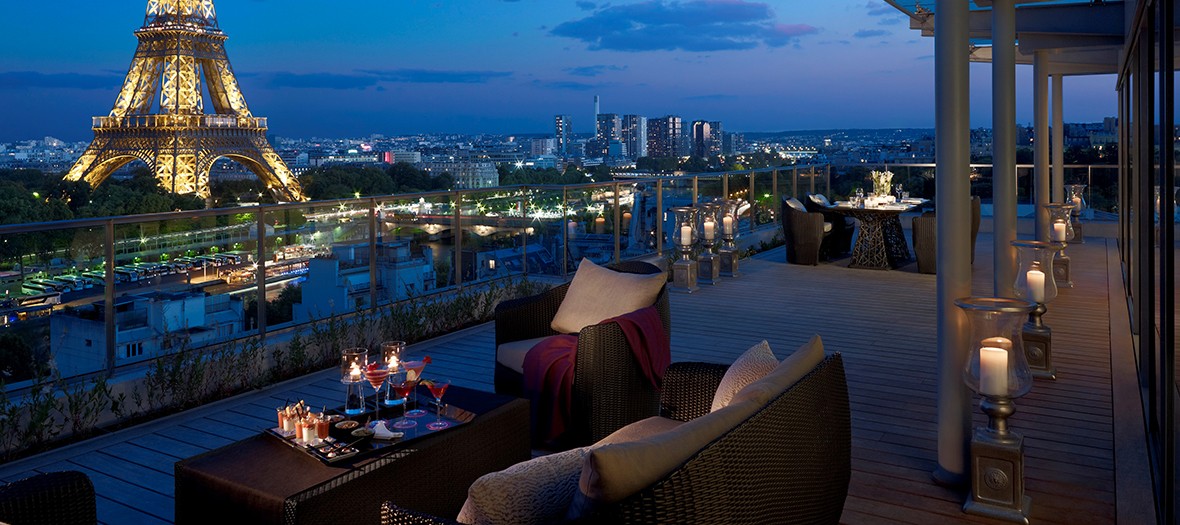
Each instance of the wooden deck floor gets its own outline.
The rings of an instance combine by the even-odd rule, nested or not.
[[[844,353],[853,413],[853,474],[843,519],[847,523],[989,523],[961,513],[962,493],[934,485],[929,478],[936,465],[936,397],[935,276],[916,274],[914,265],[891,272],[847,269],[846,261],[812,267],[785,265],[781,247],[742,264],[743,276],[693,294],[672,296],[673,359],[728,362],[764,338],[781,358],[819,332],[827,350]],[[1035,523],[1111,523],[1116,521],[1114,429],[1108,287],[1108,247],[1103,239],[1072,247],[1075,288],[1063,291],[1044,319],[1054,330],[1058,381],[1038,381],[1030,394],[1019,400],[1012,426],[1026,437],[1026,475]],[[173,521],[173,464],[177,460],[245,438],[272,424],[274,408],[288,399],[304,399],[313,405],[339,405],[341,389],[332,369],[0,467],[0,480],[15,480],[36,471],[75,469],[88,473],[97,487],[100,520],[104,523],[165,523]],[[457,384],[491,390],[493,326],[486,324],[411,347],[411,353],[432,355],[431,375],[448,376]],[[973,284],[977,294],[990,294],[990,235],[981,234]]]

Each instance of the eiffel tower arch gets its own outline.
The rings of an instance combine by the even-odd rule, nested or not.
[[[296,201],[306,200],[295,176],[267,141],[267,119],[251,115],[223,47],[227,37],[219,28],[212,0],[149,0],[143,27],[135,32],[140,44],[110,115],[93,118],[94,140],[65,176],[68,181],[85,181],[96,188],[117,169],[134,160],[145,162],[161,186],[176,193],[209,197],[209,172],[215,160],[224,156],[249,168],[279,200]]]

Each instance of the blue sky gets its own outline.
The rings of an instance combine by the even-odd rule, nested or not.
[[[594,94],[602,97],[602,111],[723,121],[727,131],[765,131],[843,128],[933,127],[933,39],[920,37],[900,14],[880,0],[612,0],[398,0],[335,2],[324,0],[222,0],[216,3],[221,28],[229,37],[227,51],[253,114],[269,117],[272,133],[286,137],[325,137],[432,132],[549,133],[554,113],[571,114],[577,132],[591,131]],[[0,142],[49,135],[68,140],[88,140],[90,117],[109,112],[136,47],[133,31],[142,25],[146,0],[62,1],[52,3],[10,2],[0,23]],[[1066,78],[1064,103],[1066,121],[1097,121],[1118,111],[1113,77]],[[990,81],[988,65],[972,65],[972,125],[990,126]],[[1018,122],[1031,122],[1031,66],[1018,68]]]

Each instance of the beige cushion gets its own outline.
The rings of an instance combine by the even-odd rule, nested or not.
[[[599,266],[588,259],[583,259],[551,324],[552,329],[561,333],[578,333],[585,327],[652,305],[666,281],[666,275],[662,273],[647,275],[621,273]]]
[[[583,447],[550,455],[538,457],[528,461],[516,464],[502,471],[487,474],[479,478],[469,487],[468,496],[457,518],[459,522],[471,525],[489,525],[542,524],[558,522],[563,520],[577,487],[577,482],[587,449]]]
[[[750,384],[738,392],[730,403],[752,402],[762,406],[790,387],[819,364],[824,359],[824,352],[822,340],[818,334],[813,336],[810,340],[785,359],[772,371],[764,377]]]
[[[523,362],[528,351],[539,342],[547,338],[547,336],[519,341],[515,341],[502,344],[497,347],[496,356],[496,361],[501,364],[517,372],[523,373]]]
[[[765,376],[777,367],[779,363],[769,346],[768,342],[764,340],[745,351],[727,370],[716,391],[712,402],[711,411],[715,411],[729,404],[734,395],[747,385]]]
[[[660,433],[674,429],[684,424],[683,422],[659,416],[654,416],[631,423],[619,429],[590,446],[594,448],[614,443],[619,443],[643,440]]]

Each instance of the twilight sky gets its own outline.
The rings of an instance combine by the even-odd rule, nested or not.
[[[601,95],[603,112],[720,120],[730,132],[846,128],[933,127],[933,39],[920,37],[901,14],[881,0],[449,0],[363,0],[343,3],[324,0],[221,0],[216,4],[230,59],[253,114],[270,118],[271,133],[291,137],[331,137],[430,132],[550,133],[554,113],[572,114],[576,132],[591,131],[594,95]],[[8,2],[0,29],[0,142],[53,136],[66,140],[89,140],[90,117],[108,114],[138,43],[132,32],[142,25],[146,0],[64,1],[52,3]],[[1066,78],[1064,108],[1066,122],[1093,122],[1118,113],[1113,76]],[[972,68],[972,126],[990,126],[990,65],[974,64]],[[1018,67],[1018,122],[1031,123],[1031,66]]]

